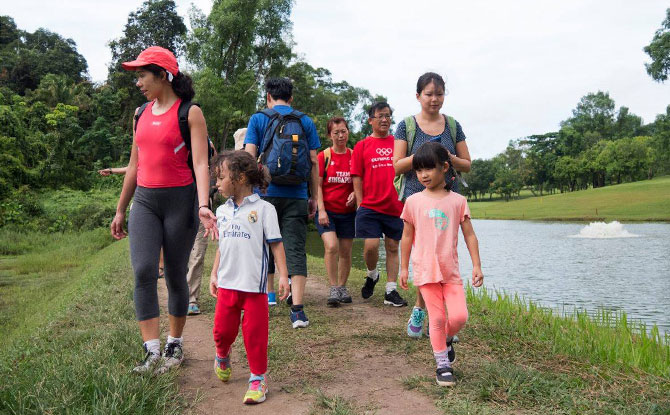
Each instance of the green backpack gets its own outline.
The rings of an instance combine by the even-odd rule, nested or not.
[[[407,146],[407,152],[406,157],[412,154],[411,152],[416,134],[416,121],[413,116],[409,116],[404,119],[406,132]],[[398,201],[404,201],[404,193],[407,173],[405,173],[394,176],[394,186],[398,194]],[[456,121],[453,117],[442,114],[445,119],[450,131],[452,141],[454,145],[454,150],[456,147],[456,134],[457,132]]]

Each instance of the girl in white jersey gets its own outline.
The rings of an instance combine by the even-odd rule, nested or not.
[[[216,346],[215,372],[220,381],[227,382],[231,376],[230,353],[231,347],[237,336],[242,316],[242,331],[250,371],[249,386],[243,401],[246,405],[265,401],[267,390],[266,375],[268,359],[268,325],[267,270],[269,249],[271,249],[279,276],[279,293],[282,300],[289,294],[288,274],[285,255],[275,209],[271,204],[263,200],[253,191],[253,187],[266,188],[269,182],[269,173],[246,151],[223,152],[212,163],[212,170],[216,177],[219,192],[229,199],[216,210],[219,243],[210,280],[210,293],[217,299],[213,333]]]

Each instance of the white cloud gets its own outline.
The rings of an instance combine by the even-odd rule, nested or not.
[[[430,0],[368,2],[349,0],[297,0],[292,18],[297,49],[311,65],[328,68],[335,78],[386,96],[399,117],[418,112],[414,86],[419,75],[429,70],[446,75],[450,92],[443,111],[455,116],[463,125],[473,157],[490,157],[503,150],[509,140],[526,135],[557,130],[560,121],[569,117],[578,100],[588,92],[609,91],[618,106],[626,105],[648,123],[670,103],[670,84],[654,83],[643,68],[649,57],[642,51],[664,19],[667,2],[659,0],[632,2],[620,0],[508,1],[483,0],[466,2]],[[105,80],[110,56],[107,42],[120,36],[129,14],[143,3],[139,0],[124,0],[95,2],[79,0],[57,3],[41,0],[4,3],[1,13],[12,16],[20,28],[31,31],[43,27],[75,40],[88,62],[92,79]],[[186,18],[191,1],[178,0],[178,12]],[[207,13],[211,7],[211,0],[197,0],[196,5]]]

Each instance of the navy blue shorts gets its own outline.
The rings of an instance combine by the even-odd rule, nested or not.
[[[397,241],[401,241],[404,225],[403,220],[398,217],[393,216],[377,212],[371,209],[364,207],[360,207],[357,211],[355,220],[356,238],[362,238],[366,239],[373,238],[379,238],[383,235]]]
[[[326,211],[329,219],[329,226],[325,227],[321,226],[318,221],[318,210],[314,219],[319,235],[321,235],[326,232],[335,232],[337,237],[337,238],[348,239],[353,239],[355,236],[355,224],[356,212],[341,214]]]

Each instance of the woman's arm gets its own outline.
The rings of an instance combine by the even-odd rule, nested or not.
[[[403,140],[396,139],[394,141],[393,164],[396,176],[397,175],[409,172],[412,168],[413,155],[407,156],[407,141]]]
[[[134,194],[137,184],[137,164],[138,156],[137,147],[135,143],[135,120],[133,120],[133,143],[131,149],[130,161],[125,169],[125,175],[121,193],[117,205],[115,216],[110,226],[112,236],[116,239],[119,240],[128,235],[123,228],[125,221],[126,210]],[[136,109],[135,114],[137,114],[138,109]]]
[[[326,227],[329,226],[329,219],[325,207],[323,196],[323,177],[319,176],[317,180],[318,185],[317,186],[317,198],[318,218],[319,224]]]
[[[198,213],[201,221],[206,229],[208,235],[213,235],[218,238],[218,230],[216,226],[216,217],[209,207],[209,190],[210,186],[209,175],[209,170],[207,129],[205,119],[201,109],[194,104],[189,110],[188,118],[191,135],[191,147],[193,164],[196,180],[198,203]]]
[[[456,155],[451,155],[451,159],[455,170],[466,173],[470,171],[471,167],[471,160],[467,144],[464,140],[456,143]]]
[[[352,179],[357,208],[359,208],[362,202],[363,195],[362,184],[362,180],[360,176],[353,176]]]

